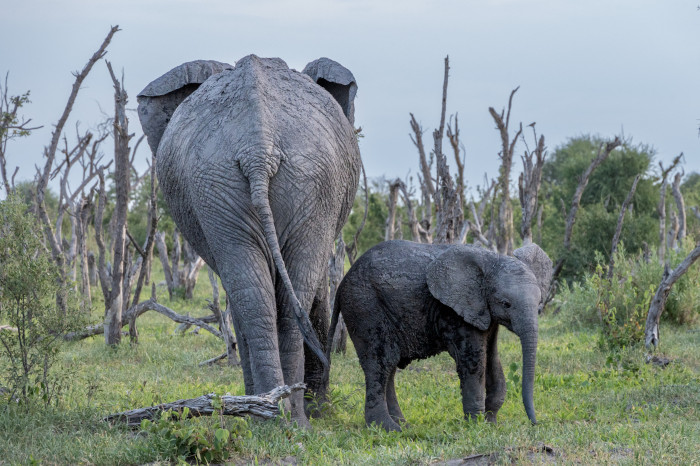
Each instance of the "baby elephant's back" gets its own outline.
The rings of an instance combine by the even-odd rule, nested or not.
[[[431,245],[398,240],[381,243],[367,251],[351,268],[343,279],[338,291],[338,298],[341,312],[349,328],[355,320],[361,328],[367,327],[367,321],[379,319],[378,312],[386,317],[399,316],[408,309],[420,309],[429,295],[425,276],[427,267],[447,246]]]

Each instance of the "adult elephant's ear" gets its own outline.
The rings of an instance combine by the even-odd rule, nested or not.
[[[435,259],[427,268],[427,282],[431,294],[442,303],[453,309],[468,323],[481,330],[486,330],[490,326],[491,318],[486,298],[486,291],[484,281],[485,276],[484,269],[493,258],[488,258],[488,251],[472,246],[456,245],[449,248]]]
[[[233,69],[233,65],[209,60],[198,60],[188,62],[174,68],[150,83],[137,95],[139,119],[152,151],[156,153],[161,138],[172,115],[181,102],[192,93],[205,81],[213,75],[221,72],[226,69]]]
[[[349,70],[333,60],[324,57],[313,61],[306,65],[302,72],[310,77],[319,85],[328,91],[340,105],[344,113],[352,125],[354,122],[354,101],[357,91],[357,84],[353,75]]]
[[[536,277],[541,293],[541,300],[544,301],[549,291],[553,271],[552,269],[553,263],[546,253],[536,244],[532,243],[517,249],[512,253],[515,257],[527,265]]]

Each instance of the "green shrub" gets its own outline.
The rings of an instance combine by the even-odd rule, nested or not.
[[[68,373],[54,374],[51,369],[61,349],[64,334],[84,324],[77,306],[70,306],[64,315],[56,306],[56,296],[60,289],[58,270],[45,248],[39,236],[41,229],[34,217],[26,213],[26,206],[14,195],[0,202],[0,321],[10,327],[0,331],[0,385],[6,386],[3,392],[7,399],[29,406],[36,400],[41,400],[45,406],[58,399],[58,395],[67,382]]]
[[[247,422],[244,418],[232,418],[232,430],[224,428],[223,419],[220,426],[211,429],[201,417],[189,418],[189,408],[184,408],[182,412],[171,411],[163,414],[156,421],[142,420],[141,429],[151,434],[153,443],[159,454],[168,459],[179,462],[194,461],[201,463],[221,462],[227,460],[230,454],[229,449],[233,444],[234,440],[243,437],[247,437],[251,435]]]
[[[596,254],[596,268],[594,272],[585,274],[583,281],[567,286],[563,286],[556,300],[561,308],[563,321],[568,325],[579,328],[594,325],[601,326],[601,346],[608,348],[630,346],[642,340],[649,304],[662,278],[664,267],[659,263],[657,255],[653,253],[646,259],[640,254],[629,257],[622,246],[615,256],[614,274],[611,280],[607,280],[608,259]],[[695,324],[700,316],[700,290],[697,285],[700,280],[700,268],[694,266],[674,285],[668,298],[662,318],[665,322],[681,325]],[[677,266],[692,248],[692,244],[688,241],[682,250],[667,253],[671,268]]]

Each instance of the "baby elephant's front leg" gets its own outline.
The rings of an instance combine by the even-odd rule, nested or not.
[[[485,384],[486,362],[486,336],[476,330],[466,330],[462,332],[458,332],[460,337],[453,340],[449,351],[455,360],[460,381],[463,407],[465,419],[476,419],[477,414],[485,412]]]

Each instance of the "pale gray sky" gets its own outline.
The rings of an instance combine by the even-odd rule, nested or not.
[[[444,55],[450,55],[451,70],[448,97],[448,114],[459,112],[462,139],[467,149],[466,175],[471,186],[482,183],[484,171],[496,176],[500,141],[487,107],[503,108],[513,87],[521,86],[514,100],[513,122],[536,123],[551,149],[573,136],[589,133],[610,137],[621,132],[658,150],[657,160],[667,161],[684,151],[686,172],[700,170],[698,127],[700,116],[700,18],[697,1],[605,0],[399,0],[302,0],[118,0],[4,0],[0,20],[0,74],[10,71],[9,84],[12,94],[31,90],[31,102],[24,114],[45,127],[27,139],[9,146],[10,166],[20,165],[19,179],[33,178],[35,164],[42,164],[42,148],[50,140],[50,128],[59,117],[74,81],[70,71],[81,69],[115,23],[123,30],[114,37],[107,56],[117,71],[123,68],[131,109],[136,107],[135,95],[152,80],[173,67],[193,59],[213,59],[231,63],[248,54],[282,57],[289,66],[300,70],[307,62],[325,55],[350,68],[358,82],[356,124],[363,127],[362,153],[369,176],[403,177],[417,172],[417,153],[409,138],[409,112],[413,112],[426,129],[426,145],[432,145],[431,131],[438,124]],[[104,63],[98,63],[86,82],[67,128],[72,133],[76,119],[86,128],[102,120],[101,112],[113,112],[111,83]],[[141,133],[136,113],[131,114],[131,129]],[[140,158],[144,167],[148,148],[143,143]]]

